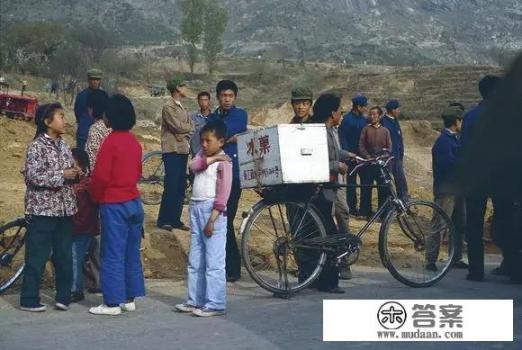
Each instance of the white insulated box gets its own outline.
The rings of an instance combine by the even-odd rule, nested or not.
[[[281,124],[275,126],[253,130],[238,135],[238,154],[241,188],[248,188],[270,186],[281,184],[316,183],[328,183],[330,178],[326,127],[322,124]]]

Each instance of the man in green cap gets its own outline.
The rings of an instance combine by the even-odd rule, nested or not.
[[[189,144],[193,129],[190,115],[180,101],[187,96],[188,90],[185,82],[180,78],[174,78],[167,83],[167,88],[171,94],[169,101],[164,105],[162,111],[161,140],[163,156],[162,155],[165,171],[164,186],[164,190],[157,222],[157,226],[162,229],[169,231],[176,229],[186,231],[190,230],[181,220],[186,185],[186,172],[189,152],[190,148]]]
[[[294,117],[290,121],[291,124],[304,123],[310,118],[311,114],[311,110],[313,99],[313,94],[311,90],[307,88],[298,87],[292,90],[291,97],[291,102],[294,113]]]
[[[455,172],[461,147],[460,135],[463,115],[463,110],[457,106],[448,107],[442,114],[442,118],[444,122],[444,129],[436,141],[432,149],[432,162],[434,182],[433,181],[434,200],[446,213],[452,219],[455,229],[455,239],[456,243],[455,256],[452,267],[465,269],[469,266],[462,259],[462,252],[464,235],[465,219],[465,203],[463,198],[457,194],[457,189],[455,185]],[[441,241],[440,232],[434,229],[435,234],[429,235],[426,239],[426,269],[430,271],[437,271],[438,267],[436,265]],[[438,216],[431,225],[435,227],[442,225]]]
[[[74,109],[77,125],[77,134],[76,139],[77,143],[77,147],[83,150],[87,139],[89,130],[94,121],[92,117],[88,114],[87,101],[88,96],[92,91],[101,90],[100,86],[102,77],[102,71],[98,69],[90,69],[87,73],[88,87],[79,93],[78,93],[76,97]]]

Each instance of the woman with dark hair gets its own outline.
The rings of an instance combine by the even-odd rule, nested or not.
[[[332,183],[338,183],[340,175],[346,174],[348,169],[346,164],[341,160],[347,160],[349,155],[347,151],[341,150],[337,134],[335,127],[339,125],[341,120],[341,114],[340,107],[341,101],[340,97],[333,94],[322,94],[316,101],[313,107],[313,115],[309,123],[318,123],[325,124],[327,131],[327,135],[329,155],[330,178]],[[348,233],[347,223],[343,224],[340,230],[334,221],[334,217],[336,210],[335,204],[337,197],[337,190],[333,189],[323,189],[315,203],[315,204],[322,214],[325,224],[327,234],[343,233]],[[338,285],[339,275],[338,268],[335,261],[329,261],[323,269],[319,278],[318,287],[319,290],[333,293],[345,293]]]
[[[89,157],[89,163],[92,170],[94,169],[98,151],[105,138],[111,133],[111,129],[106,126],[104,120],[103,121],[107,108],[109,99],[106,93],[101,90],[94,90],[87,96],[87,105],[88,113],[94,120],[94,122],[89,129],[85,149]]]
[[[144,213],[137,184],[141,176],[142,168],[141,164],[142,152],[141,146],[134,135],[130,131],[135,124],[136,118],[133,105],[127,97],[120,95],[115,95],[110,98],[106,114],[107,123],[113,130],[105,140],[99,150],[96,164],[91,181],[91,193],[96,202],[100,204],[100,215],[102,224],[101,247],[101,271],[100,278],[104,304],[92,308],[88,312],[98,315],[119,315],[122,311],[135,311],[134,298],[145,295],[144,279],[140,255],[140,246],[142,235]]]
[[[26,184],[25,205],[25,213],[29,218],[29,226],[25,240],[25,265],[23,282],[20,301],[22,311],[41,312],[46,310],[46,306],[40,303],[39,290],[46,261],[52,252],[52,259],[55,269],[55,278],[56,288],[55,307],[59,310],[68,310],[69,306],[72,281],[72,216],[77,213],[76,199],[73,191],[72,184],[83,172],[76,166],[70,150],[61,137],[65,132],[65,117],[63,107],[58,103],[41,105],[37,110],[35,120],[37,127],[35,138],[28,148],[25,166],[23,172]]]

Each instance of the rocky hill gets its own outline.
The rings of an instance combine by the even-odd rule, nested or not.
[[[449,0],[280,0],[216,0],[228,8],[230,13],[230,21],[226,37],[226,53],[231,54],[265,56],[311,60],[319,60],[355,63],[406,65],[437,63],[473,63],[486,64],[497,63],[502,57],[522,47],[522,2],[515,0],[471,0],[467,1]],[[1,0],[0,25],[3,30],[13,22],[55,21],[72,26],[78,23],[98,22],[119,35],[128,43],[145,42],[180,42],[178,28],[180,16],[177,0]]]

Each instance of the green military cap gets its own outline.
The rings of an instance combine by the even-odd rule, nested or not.
[[[453,117],[458,119],[462,119],[463,117],[464,111],[458,106],[450,106],[445,109],[442,114],[442,118]]]
[[[101,80],[103,75],[101,70],[99,69],[94,69],[96,68],[88,70],[87,75],[88,79],[97,80]]]
[[[307,88],[303,88],[299,87],[294,89],[293,88],[291,95],[291,101],[308,100],[312,101],[313,99],[313,94],[311,90]]]
[[[172,93],[177,88],[181,86],[185,86],[186,84],[184,80],[180,77],[175,77],[173,78],[167,82],[167,89]]]

